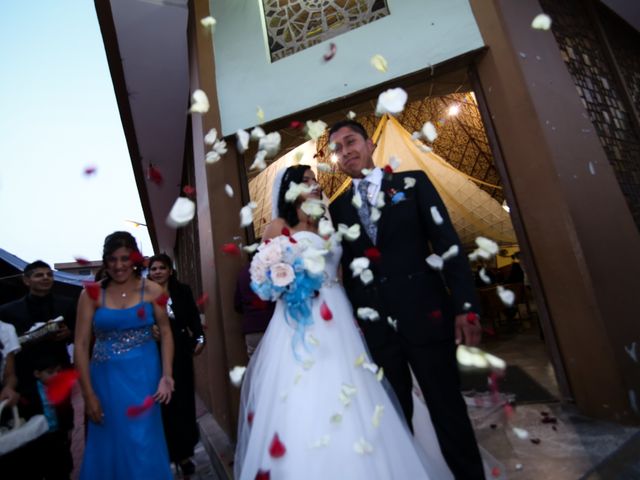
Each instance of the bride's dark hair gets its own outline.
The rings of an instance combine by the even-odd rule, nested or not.
[[[304,173],[312,168],[307,165],[296,165],[287,168],[283,175],[278,195],[278,201],[277,205],[279,217],[285,220],[285,221],[289,227],[295,227],[299,222],[297,211],[300,202],[298,199],[294,202],[287,202],[284,198],[289,187],[292,182],[299,184],[303,182]]]

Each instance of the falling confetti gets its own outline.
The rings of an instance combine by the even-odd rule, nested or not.
[[[46,384],[45,393],[51,404],[56,405],[64,401],[70,396],[72,388],[78,379],[80,374],[74,369],[66,369],[68,370],[63,370],[51,377]]]
[[[153,407],[154,403],[153,397],[149,395],[144,400],[141,405],[136,405],[128,407],[125,414],[129,417],[135,417],[139,416]]]

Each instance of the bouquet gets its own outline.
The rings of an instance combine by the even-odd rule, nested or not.
[[[323,283],[326,250],[317,249],[309,243],[302,241],[298,241],[290,235],[288,229],[283,229],[283,235],[274,238],[266,241],[259,246],[250,266],[251,284],[252,289],[262,300],[273,301],[281,299],[286,303],[285,316],[287,322],[293,326],[296,332],[293,342],[294,353],[299,342],[306,346],[304,335],[306,327],[313,323],[311,312],[311,303]]]

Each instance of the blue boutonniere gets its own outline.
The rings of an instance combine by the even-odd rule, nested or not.
[[[390,198],[392,204],[396,204],[398,203],[406,200],[406,196],[404,192],[398,192],[395,188],[391,188],[387,190],[387,194]]]

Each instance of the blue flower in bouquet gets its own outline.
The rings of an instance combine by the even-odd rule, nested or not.
[[[286,319],[295,330],[295,334],[292,343],[294,354],[297,359],[296,345],[301,344],[308,350],[305,340],[305,328],[313,323],[311,304],[313,298],[322,285],[324,264],[323,256],[325,252],[297,242],[290,237],[282,235],[262,244],[255,255],[250,268],[252,289],[261,299],[273,301],[282,298],[286,305]]]

